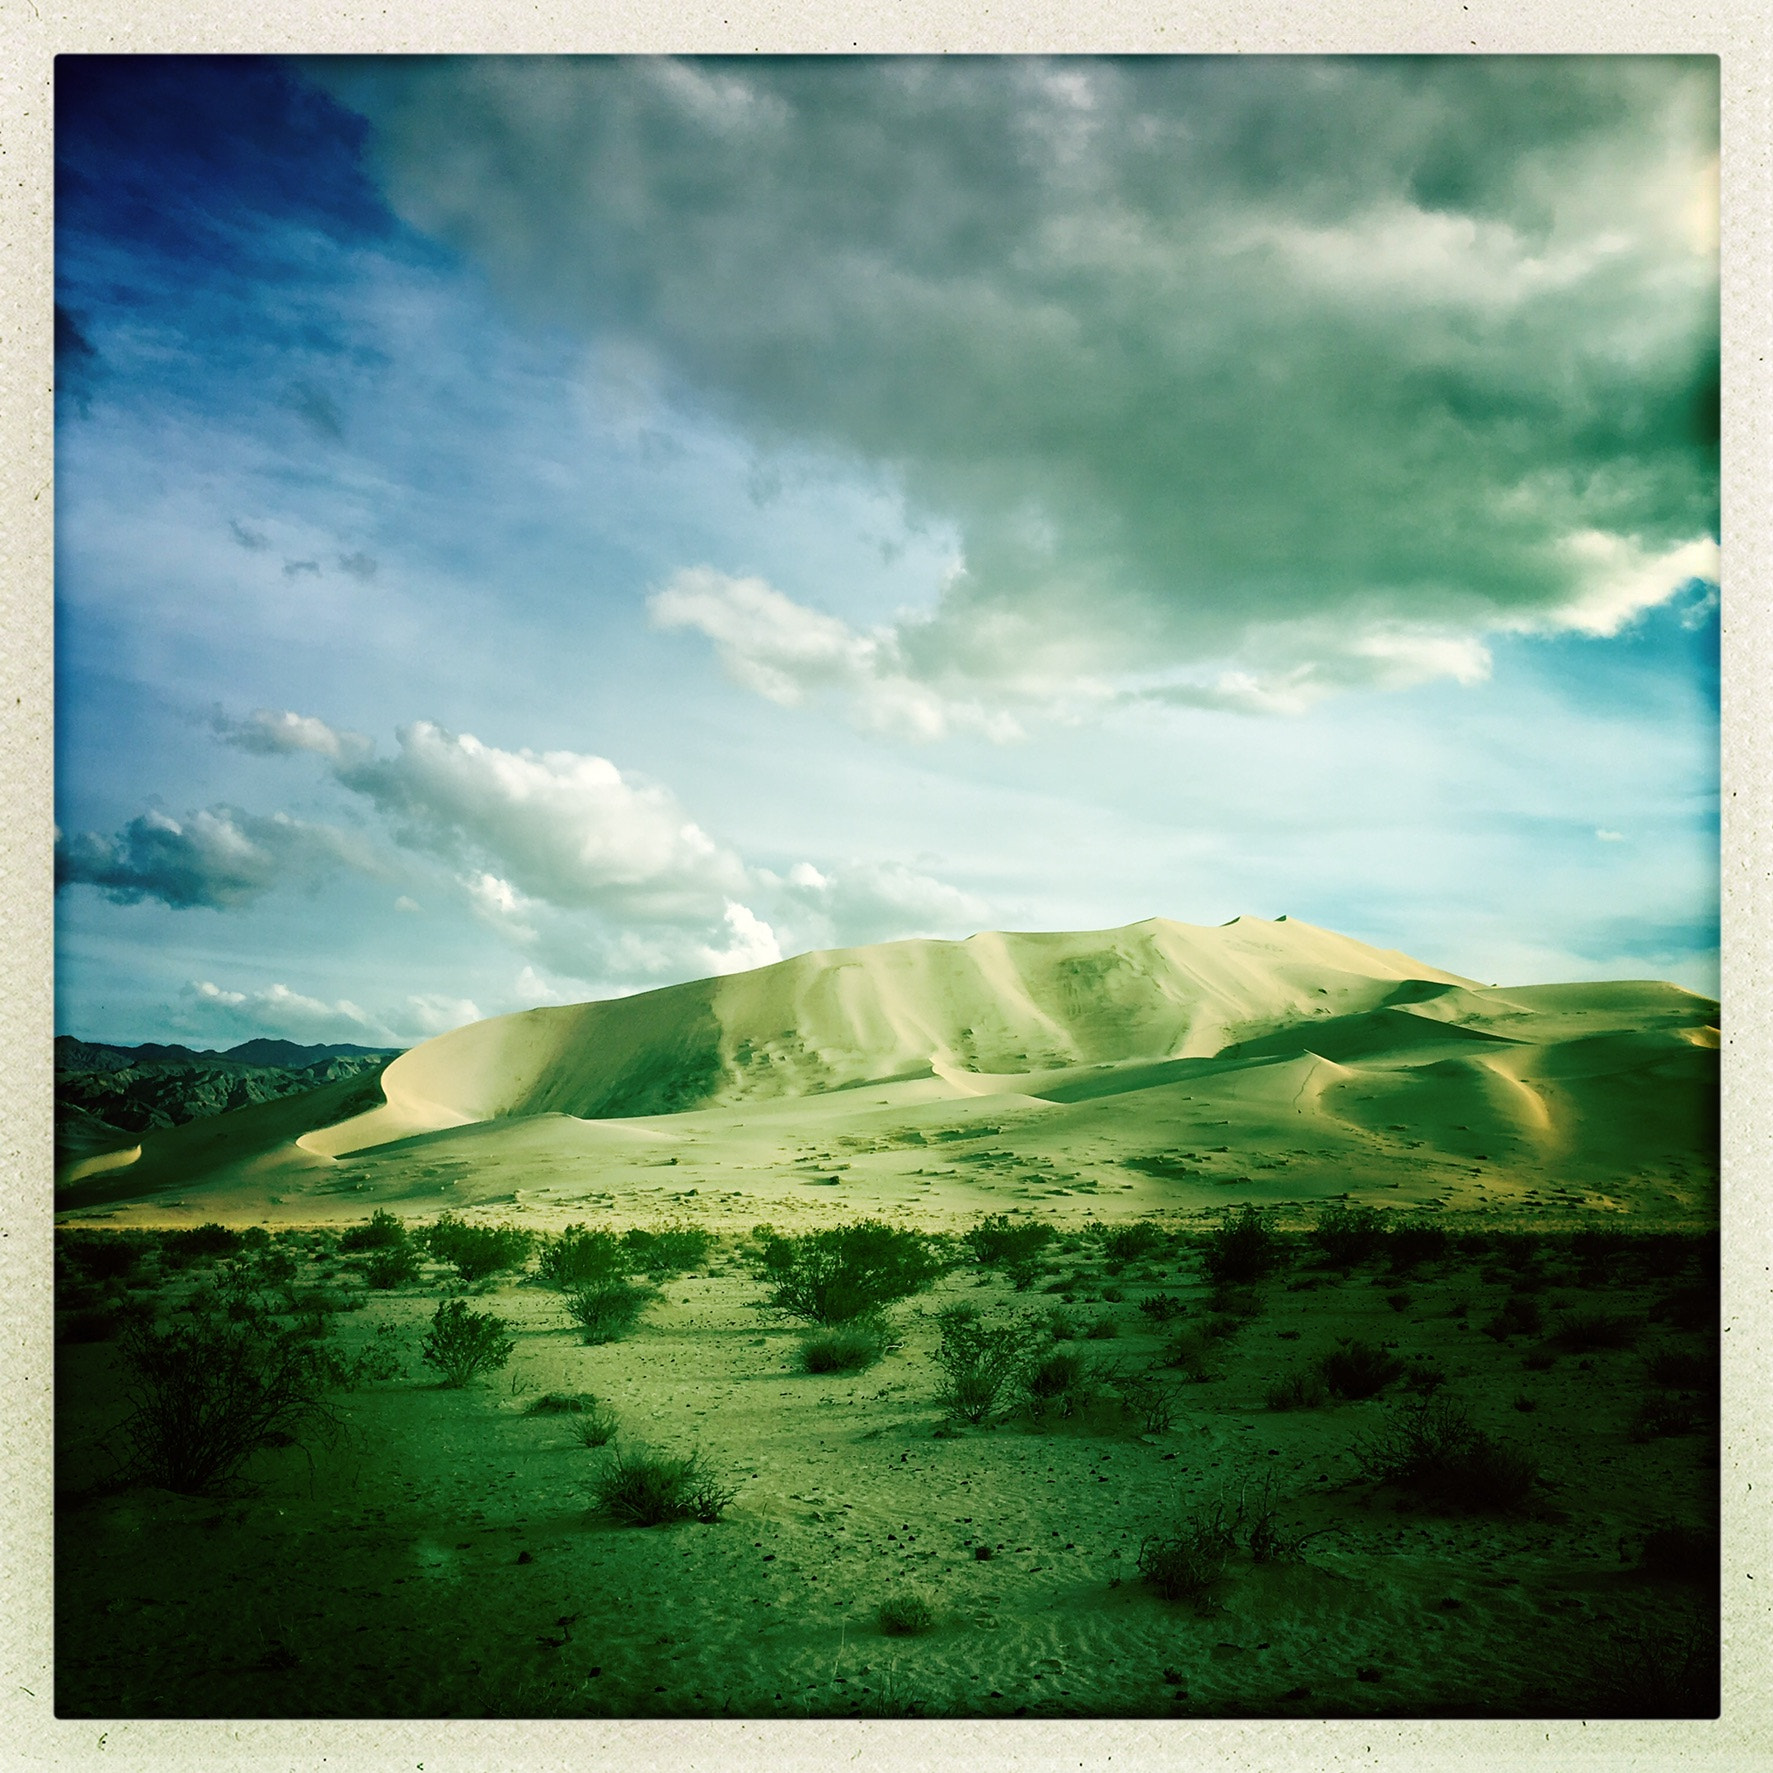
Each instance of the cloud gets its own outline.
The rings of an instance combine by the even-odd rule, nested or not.
[[[824,872],[807,863],[795,864],[781,884],[784,898],[807,927],[813,943],[854,945],[913,936],[965,936],[984,926],[991,908],[980,898],[897,863],[853,862]]]
[[[350,835],[328,826],[304,822],[281,813],[264,817],[221,804],[177,818],[153,808],[132,820],[114,838],[90,832],[56,840],[56,888],[90,884],[118,904],[154,899],[176,908],[230,908],[248,904],[280,886],[315,882],[341,865],[367,869],[372,865],[365,849]]]
[[[726,897],[745,883],[743,863],[694,824],[666,788],[627,777],[608,758],[567,751],[507,751],[421,720],[399,728],[394,755],[374,755],[347,735],[294,715],[254,715],[253,744],[269,733],[285,739],[285,748],[312,750],[328,759],[339,784],[373,803],[401,843],[458,865],[482,883],[476,890],[511,900],[516,893],[562,908],[592,909],[656,919],[719,917]]]
[[[897,487],[913,520],[952,526],[963,560],[926,609],[858,629],[755,580],[691,571],[654,598],[655,619],[707,635],[734,678],[776,701],[842,697],[865,727],[930,736],[1118,693],[1272,712],[1352,689],[1482,677],[1487,635],[1615,632],[1693,577],[1715,575],[1716,479],[1716,63],[1706,58],[1467,58],[444,60],[315,64],[314,76],[370,119],[384,190],[407,220],[476,257],[516,308],[581,332],[655,390],[740,428],[761,462],[807,455]]]
[[[255,1032],[264,1032],[310,1044],[341,1042],[379,1046],[405,1044],[387,1023],[345,998],[330,1004],[294,991],[280,982],[254,992],[226,989],[206,980],[195,980],[186,987],[184,995],[223,1024]]]
[[[862,727],[920,741],[941,738],[955,731],[973,731],[1000,741],[1020,736],[1021,728],[1008,712],[988,710],[976,697],[949,697],[936,685],[919,681],[909,672],[898,636],[888,628],[861,635],[841,620],[796,603],[757,577],[735,579],[703,566],[684,570],[648,598],[649,615],[655,626],[668,630],[694,629],[713,641],[722,664],[734,681],[783,706],[796,706],[822,690],[846,695]]]
[[[330,727],[324,721],[287,711],[260,709],[243,719],[234,719],[219,710],[210,722],[217,736],[234,749],[257,755],[285,755],[308,751],[339,764],[367,759],[374,753],[373,742],[363,735]]]

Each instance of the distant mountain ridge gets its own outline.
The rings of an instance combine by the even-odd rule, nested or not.
[[[303,1094],[339,1080],[381,1070],[402,1049],[375,1049],[344,1043],[304,1045],[281,1039],[255,1038],[220,1053],[160,1043],[121,1046],[61,1036],[54,1040],[57,1162],[127,1147],[152,1130],[182,1125],[257,1103]]]
[[[373,1048],[345,1043],[303,1045],[284,1039],[257,1037],[225,1050],[195,1049],[175,1044],[143,1043],[131,1046],[92,1042],[64,1035],[53,1040],[56,1072],[93,1072],[167,1064],[210,1065],[239,1064],[297,1070],[334,1058],[390,1059],[405,1048]]]

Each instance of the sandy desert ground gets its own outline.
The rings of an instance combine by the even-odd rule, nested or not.
[[[791,1715],[1694,1715],[1716,1705],[1716,1004],[1661,983],[1490,988],[1304,925],[1244,919],[1217,931],[1155,921],[1121,931],[853,949],[633,998],[477,1023],[410,1052],[380,1075],[149,1135],[136,1155],[76,1166],[60,1186],[58,1705],[63,1715]],[[332,1394],[333,1430],[260,1447],[230,1481],[186,1495],[129,1476],[130,1323],[224,1318],[230,1294],[263,1298],[344,1355],[383,1350],[385,1374]],[[948,1271],[889,1309],[890,1347],[859,1372],[802,1371],[803,1324],[769,1308],[753,1227],[794,1235],[866,1219],[951,1240]],[[535,1255],[571,1223],[617,1232],[682,1224],[711,1240],[687,1267],[667,1270],[629,1333],[589,1345]],[[1014,1383],[979,1424],[948,1407],[936,1353],[953,1306],[1021,1330],[1030,1361],[1075,1355],[1070,1403],[1038,1410]],[[398,1286],[374,1288],[350,1234],[376,1211],[421,1232],[442,1214],[530,1234],[528,1262],[470,1283],[434,1255]],[[719,1519],[637,1529],[596,1511],[597,1474],[635,1445],[699,1457],[733,1493]],[[1476,1496],[1377,1477],[1374,1447],[1432,1410],[1453,1411],[1528,1478]],[[453,1390],[419,1357],[423,1334],[449,1297],[510,1324],[508,1361]],[[1210,1578],[1168,1598],[1140,1570],[1160,1547],[1243,1505],[1243,1521]],[[1280,1239],[1267,1276],[1214,1279],[1213,1235],[1250,1204]],[[981,1259],[966,1234],[995,1221],[1036,1231],[1021,1263]],[[595,1399],[614,1424],[603,1447],[547,1399]],[[1379,1214],[1365,1250],[1336,1252],[1333,1215]],[[1371,1395],[1312,1382],[1353,1351]]]

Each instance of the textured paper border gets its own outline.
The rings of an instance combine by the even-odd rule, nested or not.
[[[281,0],[262,17],[241,0],[207,6],[191,0],[8,0],[0,20],[0,437],[0,930],[0,1402],[0,1767],[421,1769],[669,1768],[678,1773],[825,1767],[1188,1768],[1632,1768],[1773,1766],[1773,1572],[1765,1453],[1773,1408],[1766,1394],[1773,1266],[1773,1010],[1766,997],[1773,890],[1773,624],[1769,620],[1769,291],[1773,291],[1770,32],[1758,0],[1547,5],[1545,0],[1324,0],[1306,18],[1280,0],[1223,11],[1197,0],[1146,9],[1100,0],[1089,11],[1023,0],[986,9],[891,0],[842,9],[813,0],[631,0],[603,6],[402,0],[366,7]],[[50,1656],[52,805],[51,75],[55,53],[669,51],[699,52],[1714,53],[1721,57],[1723,108],[1724,511],[1723,868],[1725,1379],[1721,1474],[1724,1508],[1724,1717],[1719,1723],[1534,1721],[617,1722],[62,1722],[54,1719]]]

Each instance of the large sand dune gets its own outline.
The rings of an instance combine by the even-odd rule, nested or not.
[[[1709,1214],[1715,1182],[1716,1004],[1652,981],[1496,989],[1303,923],[1242,918],[1213,929],[1155,919],[1110,932],[980,935],[963,942],[909,941],[805,955],[769,967],[615,1000],[535,1010],[475,1023],[412,1049],[356,1095],[342,1086],[145,1138],[136,1161],[66,1182],[58,1204],[309,1217],[387,1200],[550,1207],[588,1200],[645,1207],[694,1191],[747,1214],[761,1197],[804,1209],[913,1206],[927,1216],[1096,1193],[1107,1211],[1219,1205],[1238,1198],[1305,1203],[1341,1193],[1409,1204],[1553,1212],[1580,1202],[1689,1218]]]

